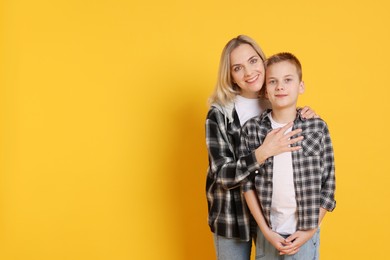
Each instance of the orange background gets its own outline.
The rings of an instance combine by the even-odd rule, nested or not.
[[[384,259],[388,254],[386,247],[389,230],[389,177],[387,124],[389,108],[388,64],[390,59],[389,3],[385,1],[245,1],[168,1],[82,0],[52,1],[3,0],[0,4],[1,25],[0,80],[0,258],[5,260],[122,259],[214,259],[212,236],[208,229],[205,190],[207,159],[204,137],[204,121],[208,109],[206,101],[213,89],[217,74],[219,56],[226,42],[239,34],[246,34],[257,40],[267,55],[282,51],[294,52],[302,61],[306,92],[301,98],[300,105],[309,105],[328,122],[335,147],[337,184],[337,207],[334,213],[327,215],[322,228],[321,245],[322,259]]]

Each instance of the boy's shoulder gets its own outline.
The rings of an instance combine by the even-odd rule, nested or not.
[[[302,128],[302,130],[311,131],[323,131],[323,130],[328,128],[327,124],[324,119],[318,118],[312,118],[310,119],[296,120],[296,125],[295,123],[296,128]]]
[[[242,131],[249,131],[254,132],[259,131],[260,127],[262,129],[266,127],[268,125],[264,123],[264,120],[266,120],[269,118],[268,115],[270,112],[270,110],[266,110],[261,114],[257,116],[253,117],[246,121],[244,125],[242,127]]]

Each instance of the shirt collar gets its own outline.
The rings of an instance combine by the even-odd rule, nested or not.
[[[270,121],[270,117],[272,110],[273,109],[268,109],[262,113],[261,118],[261,122],[263,123],[266,119],[269,123]],[[306,119],[302,117],[301,113],[302,109],[301,108],[297,108],[297,113],[296,117],[294,121],[295,123],[298,120],[303,122],[303,121],[307,120]]]

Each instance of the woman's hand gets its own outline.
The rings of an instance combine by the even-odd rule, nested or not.
[[[293,121],[284,126],[285,127],[275,129],[268,133],[262,145],[255,150],[255,155],[258,163],[263,163],[267,158],[286,152],[296,151],[302,148],[299,146],[295,146],[291,147],[290,145],[300,141],[304,138],[301,136],[291,139],[290,138],[295,135],[299,134],[303,130],[299,129],[296,129],[286,134],[284,133],[293,125]]]
[[[319,115],[316,114],[314,110],[313,110],[308,106],[306,106],[301,109],[300,114],[303,118],[308,119],[315,118],[319,118]]]

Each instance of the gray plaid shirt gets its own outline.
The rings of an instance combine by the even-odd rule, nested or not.
[[[300,128],[302,129],[303,140],[295,144],[303,148],[298,151],[292,152],[292,156],[294,177],[294,183],[297,205],[297,211],[298,219],[297,230],[306,230],[316,228],[318,225],[320,207],[332,212],[337,203],[334,198],[335,192],[335,173],[333,149],[328,129],[326,124],[323,120],[318,118],[305,120],[300,117],[298,112],[294,123],[293,130]],[[251,118],[242,128],[239,154],[246,163],[242,164],[239,173],[248,175],[247,181],[243,186],[243,192],[253,189],[257,191],[258,196],[264,216],[270,227],[270,213],[273,188],[272,184],[273,178],[273,157],[268,158],[263,164],[259,165],[256,161],[254,154],[254,150],[262,144],[268,132],[272,130],[271,123],[269,117],[270,109],[259,117]],[[254,178],[251,178],[253,172],[256,174]]]
[[[256,224],[251,216],[242,193],[241,188],[242,181],[246,179],[250,173],[246,172],[237,171],[245,161],[239,160],[237,155],[239,147],[241,125],[233,103],[222,107],[214,104],[209,111],[206,120],[206,142],[208,151],[209,165],[206,182],[206,190],[208,206],[208,221],[211,231],[218,235],[230,238],[236,238],[247,241],[251,240],[252,232],[256,230]]]

